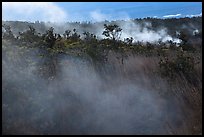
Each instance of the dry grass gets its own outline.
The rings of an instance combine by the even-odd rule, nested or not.
[[[189,80],[183,75],[177,75],[176,79],[172,80],[172,81],[168,79],[160,77],[158,70],[158,63],[160,59],[159,57],[153,57],[137,56],[131,55],[124,59],[123,64],[121,63],[122,58],[116,53],[111,53],[111,56],[109,56],[109,62],[114,65],[116,76],[121,78],[121,82],[128,81],[133,81],[137,84],[153,91],[154,91],[164,98],[171,99],[175,100],[175,104],[179,105],[181,110],[182,116],[180,124],[176,125],[171,121],[168,120],[168,116],[166,117],[167,125],[167,130],[169,134],[202,134],[202,77],[201,79],[202,73],[202,64],[200,63],[195,66],[195,75],[194,79],[197,81],[196,85],[189,83]]]

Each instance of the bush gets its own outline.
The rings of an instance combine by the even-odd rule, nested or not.
[[[166,58],[160,60],[159,64],[160,70],[162,75],[167,77],[174,78],[175,78],[176,75],[184,74],[184,76],[189,77],[189,75],[191,75],[194,71],[194,64],[195,66],[194,58],[189,55],[185,55],[182,51],[182,53],[178,53],[176,58],[171,60],[167,57],[164,57]]]

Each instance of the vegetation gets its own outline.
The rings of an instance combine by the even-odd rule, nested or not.
[[[95,63],[100,63],[104,64],[108,59],[108,55],[110,51],[113,51],[120,54],[120,58],[123,64],[124,58],[131,54],[139,56],[154,57],[160,58],[160,61],[158,63],[158,72],[163,76],[171,78],[175,78],[179,74],[185,75],[186,77],[191,74],[192,76],[195,70],[195,66],[197,62],[201,63],[196,56],[201,54],[201,43],[195,44],[190,43],[191,39],[195,39],[195,36],[190,35],[188,29],[183,29],[177,37],[182,40],[180,46],[176,46],[171,40],[168,44],[160,41],[156,44],[148,43],[134,42],[132,37],[124,39],[124,41],[118,40],[121,34],[122,29],[118,25],[114,24],[104,24],[104,30],[102,34],[109,39],[97,39],[97,36],[92,33],[85,31],[83,32],[84,37],[83,38],[78,34],[76,29],[70,30],[65,30],[63,35],[55,33],[53,27],[50,28],[43,34],[36,32],[36,29],[32,26],[28,24],[28,30],[23,32],[19,32],[19,36],[15,36],[12,32],[10,26],[3,24],[2,27],[3,31],[2,32],[3,43],[8,40],[15,41],[15,44],[25,48],[32,47],[36,47],[43,51],[40,56],[48,58],[51,54],[52,57],[57,56],[57,54],[64,54],[78,56],[82,58],[89,56]],[[198,40],[200,37],[200,33],[196,34]],[[153,21],[156,19],[150,19]]]
[[[134,42],[132,37],[124,39],[124,41],[119,40],[122,30],[119,25],[112,23],[114,22],[104,24],[104,30],[102,34],[107,38],[102,39],[98,39],[94,32],[85,31],[79,34],[77,29],[70,30],[68,29],[61,33],[56,33],[54,27],[52,27],[45,29],[43,25],[38,22],[37,24],[27,26],[27,30],[16,34],[11,31],[11,27],[7,24],[2,24],[2,42],[3,58],[9,62],[14,61],[17,65],[19,60],[24,60],[25,65],[21,65],[22,69],[28,66],[34,65],[38,68],[38,72],[35,72],[36,76],[38,74],[45,79],[52,80],[57,79],[59,72],[59,63],[58,59],[62,56],[79,58],[83,60],[88,60],[94,64],[96,70],[101,73],[106,81],[110,78],[102,72],[104,66],[114,69],[113,74],[119,72],[114,77],[120,77],[134,79],[142,77],[143,72],[146,77],[152,79],[152,88],[160,92],[164,92],[157,80],[161,78],[160,82],[164,81],[168,81],[168,94],[175,94],[182,98],[191,106],[193,110],[191,119],[195,119],[195,121],[199,121],[202,117],[200,116],[202,103],[201,97],[202,83],[202,64],[201,60],[202,52],[202,43],[200,41],[202,35],[202,31],[195,35],[191,34],[188,29],[184,29],[177,37],[182,40],[181,44],[177,45],[171,41],[167,42],[150,43]],[[197,134],[201,132],[201,127],[199,122],[197,123],[189,122],[193,125],[187,125],[180,130],[173,132],[176,134],[182,133],[184,128],[190,130],[192,134]],[[177,27],[176,23],[181,25],[182,23],[196,21],[196,17],[191,19],[188,18],[181,19],[163,20],[163,22],[176,22],[174,23],[167,23],[168,28]],[[137,21],[140,22],[150,20],[155,30],[158,26],[162,20],[147,18],[143,20],[138,19]],[[39,59],[41,61],[31,62],[31,56],[35,50],[35,54]],[[38,32],[34,25],[39,27],[44,28],[45,32]],[[176,36],[175,31],[169,29],[169,33]],[[83,26],[88,28],[90,24],[82,24]],[[16,58],[16,54],[20,54],[18,59]],[[183,87],[179,87],[179,82],[181,83]],[[17,25],[21,26],[19,21]],[[73,27],[78,23],[74,23]],[[192,40],[197,42],[193,43]],[[188,113],[187,109],[185,112]]]

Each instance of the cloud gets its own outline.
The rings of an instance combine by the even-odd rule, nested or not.
[[[2,12],[3,12],[2,16],[3,20],[10,20],[29,21],[34,21],[38,20],[43,21],[58,22],[62,22],[66,21],[68,15],[67,14],[65,11],[54,3],[50,2],[2,2]]]
[[[93,21],[98,21],[96,22],[107,20],[109,20],[113,17],[109,14],[104,14],[100,11],[98,10],[94,10],[96,11],[91,11],[90,14],[92,20],[93,18]]]
[[[185,16],[187,17],[195,17],[202,16],[202,11],[200,14],[188,15]]]
[[[177,14],[175,15],[168,15],[162,16],[165,18],[169,18],[181,16],[181,14]]]
[[[90,18],[94,21],[98,22],[108,20],[110,21],[115,20],[128,20],[130,19],[129,15],[125,12],[117,12],[117,14],[113,13],[106,14],[101,12],[100,10],[94,10],[96,11],[91,11],[89,15],[90,15]]]

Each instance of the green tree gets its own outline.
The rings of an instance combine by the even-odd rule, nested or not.
[[[70,39],[71,30],[66,30],[64,34],[63,33],[64,38],[68,39],[69,37]]]
[[[56,34],[54,34],[54,29],[52,26],[50,29],[46,31],[46,32],[43,36],[43,38],[49,48],[53,48],[54,45],[57,38],[56,39]]]
[[[11,30],[11,27],[5,24],[3,24],[2,27],[2,38],[7,39],[14,39],[15,38]]]
[[[114,25],[109,24],[111,25],[104,24],[104,29],[105,29],[102,34],[103,35],[104,35],[109,38],[113,40],[114,40],[114,41],[119,39],[122,32],[122,30],[118,25],[114,24]]]
[[[38,42],[40,40],[40,36],[39,38],[38,34],[36,34],[36,31],[34,27],[30,25],[28,27],[30,28],[26,31],[24,32],[19,32],[19,39],[25,42],[34,43],[34,42]]]
[[[89,43],[96,42],[97,41],[96,36],[97,35],[92,34],[89,32],[85,32],[83,33],[85,42]]]
[[[131,45],[133,41],[133,38],[131,36],[130,38],[126,38],[124,39],[125,43],[128,43],[126,44]]]
[[[73,34],[71,36],[71,40],[74,41],[78,41],[80,39],[80,35],[77,33],[76,29],[73,29]]]

